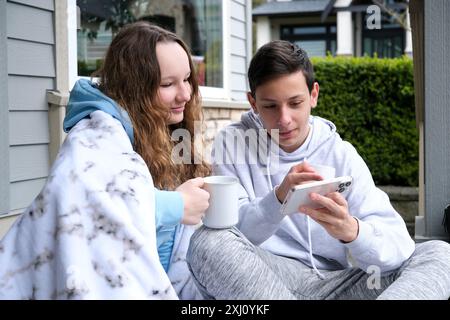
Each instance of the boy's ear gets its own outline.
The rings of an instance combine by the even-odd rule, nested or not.
[[[251,92],[247,92],[247,98],[253,110],[257,115],[258,112],[256,106],[256,101]]]
[[[317,105],[319,94],[319,86],[318,82],[314,82],[313,88],[311,92],[311,100],[310,98],[311,104],[311,108],[315,108]]]

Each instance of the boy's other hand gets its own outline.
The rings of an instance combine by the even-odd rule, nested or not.
[[[324,227],[329,234],[334,238],[346,243],[354,241],[357,237],[359,232],[359,225],[358,220],[349,213],[347,200],[338,192],[333,192],[325,196],[315,193],[311,193],[310,196],[311,200],[321,205],[321,208],[315,209],[304,207],[299,208],[299,211],[304,213],[311,217],[315,221]]]

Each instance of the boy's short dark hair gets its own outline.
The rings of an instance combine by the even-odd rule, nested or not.
[[[252,59],[248,71],[248,76],[251,93],[253,97],[257,87],[268,81],[283,75],[287,75],[301,70],[305,78],[310,93],[312,91],[314,82],[314,70],[306,52],[295,44],[288,41],[280,40],[274,40],[260,47]]]

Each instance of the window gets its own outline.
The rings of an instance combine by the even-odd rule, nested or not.
[[[80,9],[81,17],[81,24],[77,36],[78,76],[90,76],[99,66],[113,37],[124,25],[140,20],[146,20],[174,32],[182,38],[191,49],[193,61],[197,68],[199,85],[209,87],[222,88],[224,84],[223,67],[222,0],[170,0],[164,1],[152,0],[77,0],[77,4]]]
[[[307,52],[309,56],[326,56],[327,52],[328,52],[335,56],[336,48],[336,25],[305,26],[295,26],[281,26],[281,34],[280,38],[283,40],[287,40],[296,44]]]
[[[403,46],[404,48],[403,39],[403,35],[401,32],[400,34],[382,35],[384,36],[376,35],[365,35],[363,45],[363,54],[365,55],[374,56],[375,54],[380,58],[390,58],[399,57],[403,55]]]

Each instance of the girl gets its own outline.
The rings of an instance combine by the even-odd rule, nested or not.
[[[0,243],[0,298],[21,298],[134,299],[138,298],[167,299],[185,298],[192,299],[200,297],[190,277],[185,258],[190,236],[207,208],[209,195],[202,189],[204,176],[211,172],[207,163],[194,164],[194,122],[200,120],[200,100],[195,71],[186,45],[175,34],[144,22],[137,22],[123,28],[112,41],[102,67],[96,74],[99,78],[98,85],[84,78],[77,82],[71,93],[63,128],[69,133],[52,168],[48,181],[41,192]],[[184,143],[190,155],[182,154],[187,163],[177,164],[171,153],[176,143]],[[186,130],[189,141],[173,142],[170,134],[177,129]]]

